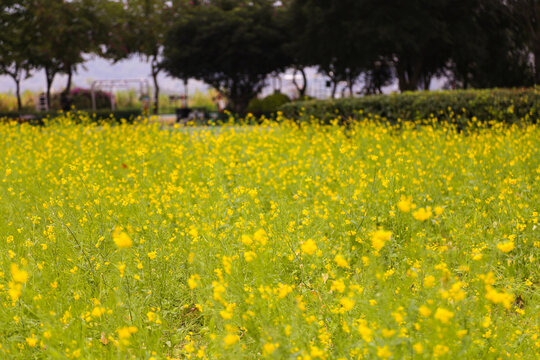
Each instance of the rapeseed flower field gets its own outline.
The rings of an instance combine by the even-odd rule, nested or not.
[[[0,124],[0,359],[245,359],[537,359],[540,353],[540,127],[536,125],[495,125],[459,132],[450,126],[411,123],[383,124],[371,118],[351,126],[300,124],[285,120],[253,126],[168,127],[148,122],[116,125],[74,124],[61,117],[41,127],[8,123]]]

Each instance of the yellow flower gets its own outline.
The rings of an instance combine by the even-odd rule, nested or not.
[[[25,339],[27,344],[31,347],[35,347],[37,344],[38,339],[33,335],[31,335],[33,336]]]
[[[252,262],[257,256],[258,255],[254,252],[252,251],[248,251],[244,253],[244,258],[246,262]]]
[[[449,347],[444,345],[437,344],[434,348],[433,351],[433,356],[436,357],[442,356],[446,354],[449,350]]]
[[[301,248],[302,252],[306,254],[311,255],[315,253],[317,249],[317,245],[315,243],[312,239],[308,239],[308,240],[304,242],[301,246]]]
[[[251,245],[253,243],[253,239],[248,235],[242,235],[240,239],[243,244],[247,246]]]
[[[285,298],[288,294],[292,292],[293,290],[292,286],[291,286],[287,284],[281,284],[280,282],[278,290],[278,297],[281,298]]]
[[[14,281],[18,283],[26,283],[28,279],[29,276],[27,272],[23,270],[20,270],[17,264],[13,263],[12,263],[10,267],[11,273]]]
[[[413,216],[416,220],[423,221],[427,220],[432,216],[432,212],[430,207],[426,207],[428,208],[421,208],[414,212],[413,211]]]
[[[402,211],[403,212],[408,212],[413,208],[412,199],[413,198],[409,197],[402,196],[400,200],[397,204],[398,209]]]
[[[503,304],[504,307],[508,309],[510,308],[514,299],[514,295],[504,292],[497,292],[492,286],[488,285],[486,287],[486,293],[485,298],[496,304]]]
[[[433,286],[435,282],[435,277],[431,275],[429,275],[425,277],[423,281],[423,285],[425,288],[429,288],[433,287]]]
[[[274,343],[265,343],[263,346],[263,355],[269,355],[273,353],[279,345],[280,344]]]
[[[377,356],[380,358],[386,359],[392,356],[392,352],[390,352],[389,348],[386,344],[384,347],[381,347],[377,346]]]
[[[438,308],[435,313],[434,316],[434,318],[440,321],[445,324],[449,322],[449,320],[453,318],[454,317],[454,313],[446,309],[442,308]]]
[[[341,299],[340,298],[340,303],[345,311],[349,311],[352,310],[355,304],[354,300],[346,297]]]
[[[258,242],[261,245],[266,245],[268,237],[267,234],[264,229],[259,229],[259,230],[255,232],[253,236],[254,240]]]
[[[125,327],[120,328],[116,331],[118,332],[118,337],[121,339],[126,339],[130,338],[132,334],[136,333],[138,331],[137,327],[133,326],[127,326]]]
[[[104,307],[96,307],[92,310],[91,315],[96,318],[98,317],[101,317],[105,311],[106,311]]]
[[[339,267],[348,268],[349,266],[348,262],[347,261],[342,255],[339,254],[335,256],[334,260]]]
[[[396,332],[395,330],[391,329],[387,329],[383,328],[381,331],[381,334],[386,338],[392,337]]]
[[[386,231],[381,229],[376,231],[371,235],[371,237],[372,247],[377,251],[379,251],[391,237],[392,233],[390,231]]]
[[[126,268],[126,264],[121,262],[118,265],[118,269],[120,273],[120,277],[124,277],[124,273]]]
[[[240,337],[237,335],[231,334],[227,334],[224,338],[224,342],[226,346],[230,346],[235,344],[236,343],[240,340]]]
[[[325,356],[325,351],[322,349],[320,349],[316,346],[311,346],[310,350],[310,354],[312,358],[324,358]]]
[[[421,343],[417,343],[413,345],[413,350],[414,348],[415,353],[420,354],[423,352],[423,347]]]
[[[423,305],[419,307],[419,312],[422,316],[427,317],[431,314],[431,311],[427,306]]]
[[[151,260],[155,259],[157,256],[157,252],[155,251],[151,251],[153,252],[149,252],[147,255]]]
[[[228,320],[229,320],[233,317],[234,313],[234,306],[228,304],[225,310],[220,311],[220,315],[223,319]]]
[[[123,249],[132,247],[133,243],[131,239],[128,234],[121,230],[121,228],[117,227],[113,232],[112,236],[114,242],[118,248]]]
[[[195,274],[194,274],[190,276],[187,282],[188,282],[188,285],[191,290],[195,289],[198,285],[198,280],[200,280],[200,279],[199,275]]]
[[[368,327],[367,327],[365,323],[361,323],[358,328],[360,334],[362,338],[365,342],[371,342],[372,338],[373,338],[372,335],[373,331]]]
[[[505,253],[507,253],[511,251],[515,248],[515,245],[513,241],[511,240],[506,242],[497,244],[497,248],[501,251]]]
[[[437,216],[441,215],[444,211],[444,208],[440,206],[436,206],[434,209],[434,211]]]
[[[346,286],[343,280],[342,279],[338,279],[332,282],[331,289],[333,291],[338,291],[339,293],[343,293],[346,287]]]
[[[195,238],[198,237],[199,234],[198,231],[194,226],[190,226],[190,228],[188,232],[189,234],[190,235]]]
[[[147,311],[147,315],[146,313],[149,322],[153,322],[156,321],[157,317],[157,314],[155,312],[149,311],[148,313]]]
[[[222,301],[223,299],[221,295],[226,291],[225,287],[217,282],[213,282],[213,288],[214,286],[213,292],[213,296],[214,300],[218,301]]]

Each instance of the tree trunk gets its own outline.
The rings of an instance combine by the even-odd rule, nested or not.
[[[151,68],[154,87],[154,93],[153,110],[154,114],[158,115],[159,109],[159,94],[160,90],[158,81],[157,77],[161,69],[160,68],[156,56],[154,56],[152,60],[152,70]]]
[[[534,75],[535,85],[540,85],[540,48],[536,48],[534,52]]]
[[[13,78],[16,84],[16,88],[17,106],[19,114],[19,116],[22,110],[22,104],[20,92],[20,77],[18,76],[13,77]]]
[[[331,98],[334,99],[335,97],[336,92],[338,83],[338,81],[337,81],[333,79],[332,78],[332,83]]]
[[[256,95],[258,91],[254,91],[250,88],[246,88],[246,86],[242,86],[241,81],[237,80],[233,80],[228,84],[230,84],[228,92],[229,107],[231,108],[232,112],[239,115],[244,114],[248,106],[251,99]]]
[[[46,92],[47,104],[48,110],[51,110],[51,89],[54,78],[57,72],[45,66],[46,83]]]
[[[405,62],[405,64],[399,60],[396,65],[396,70],[398,77],[398,81],[400,92],[409,91],[416,91],[418,88],[418,82],[420,78],[422,67],[422,59],[417,59],[410,62]]]
[[[187,108],[188,108],[188,98],[189,94],[188,93],[188,85],[189,79],[185,79],[183,80],[185,92],[184,93],[184,107]]]
[[[65,93],[69,95],[69,94],[71,90],[72,82],[73,69],[70,65],[67,72],[68,78],[66,86],[64,90]]]
[[[432,77],[431,75],[427,74],[423,77],[423,89],[425,90],[429,90]]]
[[[244,114],[248,106],[250,101],[253,97],[253,93],[252,95],[237,93],[236,95],[232,96],[230,100],[231,102],[231,106],[234,113],[240,115]]]
[[[306,76],[304,68],[300,67],[301,68],[296,68],[293,73],[293,84],[297,90],[300,98],[304,97],[307,87],[307,76]],[[296,72],[300,72],[303,81],[301,86],[297,83],[296,78]]]
[[[62,91],[60,99],[61,105],[62,110],[67,112],[71,110],[70,91],[71,91],[72,75],[73,72],[71,64],[66,67],[68,78],[67,83],[65,89]]]

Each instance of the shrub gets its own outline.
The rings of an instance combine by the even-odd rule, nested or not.
[[[102,121],[113,123],[125,121],[130,123],[135,121],[142,113],[140,109],[130,109],[126,110],[117,110],[113,111],[107,110],[99,110],[94,112],[90,111],[74,111],[69,113],[70,117],[77,122],[81,119],[93,121]],[[63,113],[57,111],[25,113],[21,114],[13,111],[11,112],[6,112],[0,113],[0,122],[16,119],[20,122],[25,122],[33,124],[43,124],[42,119],[57,117]]]
[[[262,100],[257,97],[251,99],[246,110],[246,112],[258,115],[262,113]]]
[[[77,109],[92,109],[92,97],[90,89],[79,88],[75,88],[70,91],[70,97],[71,105]],[[111,94],[107,92],[99,90],[95,90],[96,109],[111,109]],[[61,93],[57,93],[52,95],[51,102],[51,109],[61,109]]]
[[[329,100],[316,100],[296,102],[283,105],[280,109],[286,117],[297,117],[304,119],[312,116],[324,122],[328,122],[339,115],[343,118],[362,119],[366,114],[371,114],[392,122],[400,119],[404,121],[436,118],[440,121],[444,121],[460,123],[465,122],[475,117],[483,122],[493,120],[502,122],[513,123],[523,120],[536,121],[540,110],[540,88],[528,88],[526,89],[501,89],[461,90],[409,92],[399,94],[366,96],[359,98],[349,98]]]
[[[252,113],[255,115],[269,115],[278,111],[281,106],[291,101],[289,97],[282,93],[278,92],[273,94],[269,95],[262,99],[256,98],[252,99],[248,105],[247,112]]]

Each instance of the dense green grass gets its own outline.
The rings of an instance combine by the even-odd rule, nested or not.
[[[537,358],[540,348],[539,319],[540,305],[539,280],[540,130],[538,125],[519,127],[497,126],[461,134],[448,127],[407,125],[397,128],[366,121],[350,127],[277,124],[195,129],[187,131],[146,123],[131,125],[74,125],[61,122],[40,127],[0,124],[0,351],[2,358],[162,359],[166,358],[281,359],[435,358],[448,359]]]

